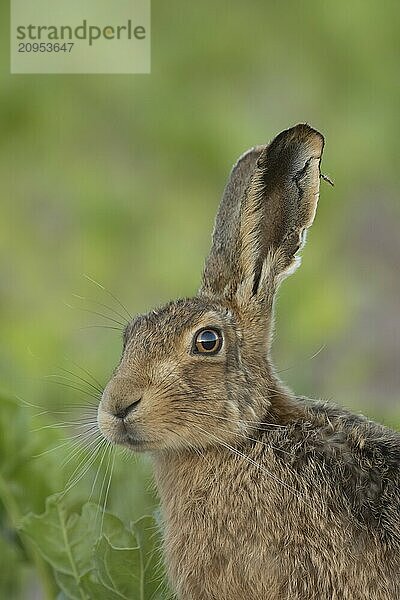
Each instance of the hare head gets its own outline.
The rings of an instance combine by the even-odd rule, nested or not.
[[[300,124],[279,134],[269,145],[256,147],[241,156],[232,171],[224,192],[215,224],[210,253],[206,261],[200,289],[194,298],[177,300],[147,314],[138,316],[125,328],[121,360],[104,391],[98,413],[99,426],[104,436],[112,442],[140,451],[159,451],[200,450],[210,446],[235,442],[259,423],[268,411],[272,413],[279,394],[279,385],[269,358],[275,294],[281,281],[299,265],[298,252],[304,244],[307,230],[314,220],[319,193],[320,163],[324,142],[322,135],[307,125]]]

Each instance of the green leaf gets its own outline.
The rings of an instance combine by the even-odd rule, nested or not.
[[[79,600],[88,599],[88,597],[82,583],[82,578],[77,581],[74,576],[69,575],[58,571],[54,571],[56,582],[61,590],[61,598],[67,598],[71,600]]]
[[[0,396],[0,474],[7,485],[19,511],[26,512],[42,505],[45,499],[51,492],[54,485],[58,485],[60,476],[52,454],[42,456],[40,462],[32,458],[34,454],[39,454],[49,448],[58,437],[51,429],[45,430],[45,434],[40,436],[32,435],[32,423],[28,409],[16,401]],[[15,515],[9,515],[13,521]]]
[[[145,516],[131,524],[131,528],[134,533],[138,543],[141,563],[142,582],[142,586],[145,590],[145,594],[143,595],[143,599],[152,598],[160,587],[160,581],[163,575],[161,567],[162,562],[160,552],[160,530],[159,525],[153,517]]]
[[[146,516],[131,525],[136,543],[134,547],[122,547],[121,544],[114,545],[104,536],[96,545],[95,560],[96,572],[103,586],[120,598],[130,599],[135,598],[142,600],[151,600],[160,586],[161,574],[159,570],[160,557],[158,551],[159,542],[158,529],[152,517]]]
[[[91,569],[93,548],[100,535],[100,527],[110,540],[117,539],[124,543],[131,540],[131,536],[126,530],[122,522],[116,517],[108,513],[102,515],[100,507],[92,503],[84,504],[81,515],[69,512],[57,493],[47,499],[45,513],[39,516],[30,514],[23,519],[21,529],[35,542],[45,559],[58,571],[72,575],[76,573],[83,575]]]
[[[7,598],[16,598],[20,588],[20,579],[15,577],[15,574],[20,567],[23,561],[20,550],[12,540],[7,540],[4,536],[5,532],[0,529],[0,554],[1,558],[0,565],[0,582],[1,586],[0,591],[2,591]]]
[[[39,516],[30,514],[23,519],[21,529],[34,543],[43,557],[53,568],[56,580],[63,596],[72,600],[86,600],[94,598],[98,600],[129,600],[133,598],[143,600],[151,600],[160,587],[159,556],[155,549],[159,546],[158,529],[153,517],[144,517],[131,525],[131,531],[127,530],[122,522],[110,513],[101,514],[98,506],[90,503],[84,505],[80,514],[68,511],[58,494],[47,499],[45,512]]]
[[[107,538],[103,537],[96,546],[95,553],[95,561],[96,573],[105,589],[113,593],[116,597],[129,599],[133,597],[139,598],[141,568],[140,561],[139,550],[137,547],[127,548],[120,548],[111,544]]]
[[[121,596],[115,592],[106,587],[98,581],[94,571],[84,577],[83,582],[84,587],[88,594],[91,599],[100,600],[121,600]],[[136,597],[131,596],[129,600],[133,600]]]
[[[35,543],[45,559],[57,571],[74,576],[79,580],[79,576],[89,571],[91,567],[91,551],[96,539],[93,524],[86,514],[82,512],[82,516],[75,514],[68,515],[67,511],[57,495],[47,498],[45,513],[39,516],[31,514],[24,518],[21,528]]]

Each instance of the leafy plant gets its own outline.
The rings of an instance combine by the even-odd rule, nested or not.
[[[159,565],[157,525],[151,516],[142,517],[128,528],[115,516],[109,513],[102,513],[99,506],[93,503],[86,503],[82,508],[81,513],[69,512],[59,495],[53,495],[47,499],[45,512],[39,516],[31,514],[22,519],[21,529],[31,540],[43,558],[51,567],[61,592],[58,598],[68,598],[72,600],[122,600],[154,600],[162,598],[160,588],[162,583]]]
[[[58,476],[57,469],[53,468],[54,456],[45,455],[41,465],[33,459],[34,455],[41,452],[50,444],[55,441],[54,431],[47,431],[45,436],[41,436],[37,440],[30,433],[30,420],[28,414],[17,401],[2,397],[0,401],[0,550],[1,557],[0,566],[0,596],[10,598],[19,598],[27,585],[33,581],[36,586],[39,577],[45,598],[53,598],[55,586],[47,565],[33,545],[18,528],[24,513],[28,510],[35,510],[43,504],[45,498],[52,490],[54,485],[58,486]]]
[[[121,520],[95,503],[83,502],[88,496],[87,486],[93,482],[82,479],[72,492],[53,494],[54,490],[63,488],[67,474],[61,466],[72,450],[65,447],[65,433],[49,428],[39,419],[40,426],[36,427],[36,419],[31,416],[29,410],[16,401],[1,398],[0,406],[0,598],[28,600],[36,589],[47,600],[83,599],[132,600],[154,600],[169,597],[163,582],[160,556],[158,550],[160,544],[156,520],[150,516],[140,518],[127,527]],[[131,494],[125,497],[125,504],[131,506],[135,496]],[[118,507],[123,504],[119,497],[119,503],[111,502],[113,509],[119,513]],[[77,459],[84,466],[89,457],[84,454]],[[136,482],[142,481],[140,473],[136,468],[135,475]],[[131,476],[134,466],[128,464],[125,468]],[[47,505],[43,514],[35,515],[44,505]],[[118,476],[127,479],[122,469]],[[132,507],[126,513],[136,514]],[[32,433],[38,428],[38,436]],[[145,510],[141,505],[139,511]],[[56,449],[51,451],[55,443]]]

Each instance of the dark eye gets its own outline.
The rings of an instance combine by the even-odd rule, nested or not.
[[[195,334],[194,339],[194,352],[197,354],[214,354],[218,353],[222,346],[223,337],[220,331],[215,329],[202,329]]]

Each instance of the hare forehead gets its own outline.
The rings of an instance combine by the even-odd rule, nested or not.
[[[222,307],[195,299],[174,301],[160,308],[155,309],[144,315],[140,315],[129,324],[125,331],[126,342],[148,348],[159,346],[161,341],[168,346],[170,342],[185,337],[185,333],[191,333],[197,328],[214,325],[223,327],[232,323],[232,315]]]

